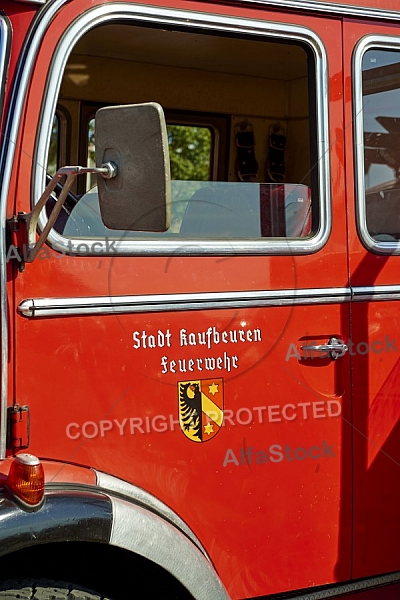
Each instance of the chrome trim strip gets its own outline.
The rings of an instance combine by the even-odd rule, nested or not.
[[[372,590],[381,586],[383,587],[392,583],[400,583],[400,571],[395,573],[384,575],[349,583],[342,584],[325,590],[315,591],[298,596],[294,596],[292,600],[321,600],[340,597],[344,594],[350,593],[363,590]]]
[[[362,286],[353,288],[353,301],[365,301],[400,300],[400,285],[382,285],[380,286]]]
[[[362,242],[367,249],[378,254],[392,255],[396,255],[400,254],[400,241],[380,242],[371,237],[367,229],[366,216],[364,164],[363,98],[362,87],[362,71],[361,66],[364,53],[372,47],[382,49],[391,49],[400,51],[400,37],[377,35],[367,35],[360,40],[354,50],[352,67],[353,71],[353,90],[354,104],[353,108],[354,130],[355,166],[356,192],[356,208],[357,228],[359,236]]]
[[[110,540],[110,544],[126,549],[142,556],[156,563],[172,574],[179,581],[185,586],[196,600],[230,600],[229,596],[213,567],[196,546],[182,533],[162,518],[138,506],[134,506],[127,501],[111,497],[113,513],[113,522]]]
[[[45,186],[45,169],[38,166],[46,164],[51,127],[65,66],[72,48],[81,37],[95,26],[123,19],[138,24],[159,24],[188,27],[194,30],[214,31],[230,34],[240,34],[302,42],[309,45],[315,57],[318,146],[318,159],[320,190],[320,229],[312,239],[261,241],[248,240],[190,241],[122,241],[115,245],[116,253],[123,254],[159,255],[248,254],[307,254],[319,251],[329,238],[331,222],[329,148],[328,73],[326,52],[321,40],[314,32],[304,27],[290,24],[241,18],[140,5],[107,4],[93,8],[82,15],[67,29],[55,51],[48,80],[40,119],[42,126],[37,139],[34,162],[36,166],[32,194],[32,204],[40,197]],[[64,252],[76,252],[78,244],[90,244],[94,242],[85,238],[69,240],[53,231],[48,239],[53,247]],[[105,241],[99,253],[107,253],[107,247]],[[44,216],[39,225],[44,226]]]
[[[309,11],[331,15],[332,14],[340,16],[348,16],[378,20],[392,20],[396,21],[400,20],[400,15],[399,11],[388,9],[372,8],[365,6],[357,6],[350,4],[342,4],[334,2],[329,2],[306,0],[238,0],[233,4],[245,7],[247,5],[271,8],[299,10],[304,11]],[[226,2],[220,1],[221,5]]]
[[[137,295],[93,297],[47,298],[24,299],[17,308],[20,315],[30,318],[116,314],[122,314],[192,310],[209,310],[219,308],[223,309],[318,304],[326,304],[343,303],[353,301],[367,301],[400,300],[400,285],[384,285],[349,288],[331,288],[290,290],[223,292],[168,294],[162,295]]]
[[[9,188],[16,150],[19,129],[23,105],[32,68],[43,36],[47,29],[49,23],[57,11],[67,0],[56,0],[36,15],[20,55],[16,69],[9,107],[5,122],[0,162],[0,228],[0,302],[2,341],[1,362],[0,445],[0,460],[5,459],[7,398],[8,390],[8,348],[9,344],[8,325],[8,320],[6,247],[6,214]]]
[[[6,283],[7,279],[6,268],[6,202],[7,196],[2,195],[1,199],[0,248],[0,309],[1,313],[0,324],[2,338],[1,351],[1,373],[0,426],[0,460],[5,459],[6,449],[7,411],[8,381],[8,348],[9,344],[8,327],[8,309]],[[0,116],[3,108],[6,73],[8,66],[8,60],[11,41],[11,27],[4,16],[0,16],[0,87],[1,91],[0,110]],[[7,144],[6,127],[5,132],[1,137],[2,154]],[[6,183],[7,192],[9,182],[6,177]]]
[[[39,298],[23,300],[18,307],[18,312],[23,316],[32,318],[80,315],[121,314],[191,310],[205,310],[219,308],[244,308],[270,306],[282,306],[316,304],[327,304],[349,302],[351,298],[351,288],[323,288],[317,289],[223,292],[171,294],[159,295],[86,297],[64,298]]]
[[[96,482],[101,491],[113,494],[134,502],[139,504],[148,509],[156,513],[170,522],[178,529],[179,529],[196,545],[206,557],[209,560],[207,553],[201,543],[184,521],[171,509],[157,498],[143,489],[106,473],[100,471],[94,470],[96,475]]]
[[[41,5],[45,4],[48,0],[14,0],[17,2],[25,4],[34,4]]]

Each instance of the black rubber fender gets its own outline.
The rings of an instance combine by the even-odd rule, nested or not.
[[[106,495],[98,492],[72,491],[65,490],[62,494],[51,492],[47,494],[43,507],[37,512],[26,512],[11,501],[5,498],[0,501],[0,518],[2,526],[0,528],[0,556],[37,544],[68,541],[83,541],[105,543],[109,543],[112,524],[112,508],[110,498]],[[0,559],[0,581],[3,576]]]

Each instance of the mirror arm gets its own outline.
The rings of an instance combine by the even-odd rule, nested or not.
[[[48,184],[34,209],[29,213],[23,213],[18,215],[19,221],[23,221],[26,225],[27,233],[27,246],[29,250],[25,262],[32,263],[45,242],[63,206],[74,181],[77,175],[92,173],[101,175],[105,179],[110,179],[117,176],[118,170],[116,164],[112,162],[104,163],[100,168],[95,168],[75,166],[66,166],[59,169]],[[36,232],[38,224],[39,216],[57,185],[63,177],[67,178],[60,195],[55,204],[48,218],[47,223],[36,242]]]

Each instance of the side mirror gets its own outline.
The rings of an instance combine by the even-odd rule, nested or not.
[[[156,103],[101,108],[96,115],[96,159],[98,167],[67,166],[60,168],[52,178],[31,213],[19,213],[17,218],[10,219],[9,226],[12,230],[17,220],[19,227],[24,227],[28,253],[23,262],[32,263],[45,242],[65,202],[75,178],[80,174],[97,173],[98,191],[101,216],[105,226],[111,229],[129,231],[146,231],[159,232],[167,230],[170,225],[171,187],[167,130],[162,107]],[[40,213],[63,178],[67,178],[59,196],[38,239],[36,235]]]
[[[147,104],[127,105],[101,108],[96,112],[95,128],[96,163],[99,168],[105,164],[114,163],[117,167],[116,177],[105,178],[98,174],[98,192],[101,216],[105,226],[113,230],[161,232],[168,229],[170,222],[170,205],[171,199],[168,142],[167,131],[163,111],[158,103],[145,103]]]

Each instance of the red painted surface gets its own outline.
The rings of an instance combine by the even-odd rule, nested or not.
[[[398,570],[399,564],[398,546],[400,489],[398,478],[400,459],[399,432],[399,351],[393,349],[379,353],[371,352],[353,357],[354,475],[354,562],[353,573],[355,577],[363,577],[370,573]],[[349,259],[352,285],[361,286],[399,284],[399,256],[379,256],[367,251],[358,238],[355,223],[354,179],[351,169],[347,169],[347,180],[349,220]],[[399,305],[397,301],[384,302],[366,302],[354,303],[352,307],[353,340],[364,341],[370,345],[379,340],[388,340],[385,344],[395,341],[395,348],[400,340],[400,326],[398,318]],[[346,146],[350,156],[353,150],[351,134],[352,111],[350,70],[352,49],[357,40],[368,34],[398,35],[398,28],[392,25],[358,24],[350,21],[345,23],[344,33],[344,56],[346,88],[345,106],[348,128],[346,132]]]
[[[63,462],[62,463],[45,461],[42,461],[44,471],[46,484],[53,483],[77,483],[85,485],[96,485],[96,474],[91,468],[85,468]],[[0,485],[5,483],[13,458],[10,457],[0,463]]]
[[[366,14],[368,14],[368,9],[380,9],[398,11],[398,4],[397,0],[359,0],[355,1],[349,0],[335,0],[334,4],[343,4],[350,7],[366,8]],[[327,4],[322,0],[316,0],[316,3]]]
[[[291,344],[299,346],[304,338],[326,342],[331,336],[367,340],[397,331],[397,303],[362,305],[319,305],[57,318],[28,320],[16,314],[15,308],[23,299],[35,297],[67,297],[337,287],[352,285],[397,283],[398,257],[385,258],[369,255],[358,240],[354,217],[350,80],[351,54],[358,39],[367,32],[394,32],[390,25],[358,24],[310,14],[284,14],[239,7],[227,7],[171,0],[166,6],[300,24],[315,31],[323,41],[328,55],[330,98],[331,180],[333,224],[331,236],[322,251],[308,256],[236,256],[222,260],[217,257],[67,257],[38,260],[8,282],[15,332],[11,354],[17,376],[12,389],[16,402],[30,405],[32,422],[30,452],[57,462],[46,464],[46,476],[52,480],[94,484],[94,468],[104,471],[147,490],[175,510],[199,537],[233,599],[284,592],[385,573],[399,569],[398,472],[388,457],[399,452],[397,387],[400,374],[395,355],[371,355],[352,358],[348,355],[337,361],[310,362],[287,356]],[[48,27],[34,68],[26,106],[10,193],[8,213],[30,210],[31,164],[46,77],[56,43],[71,20],[98,1],[68,2]],[[192,373],[178,371],[179,360],[200,361],[203,371],[196,371],[196,379],[222,378],[226,414],[231,415],[214,438],[200,444],[188,440],[178,427],[179,382],[188,381]],[[11,18],[17,27],[13,60],[32,12],[9,2]],[[209,348],[183,342],[182,332],[203,333],[211,327],[220,340]],[[292,448],[289,459],[263,464],[263,452],[275,445]],[[251,341],[223,342],[223,331],[250,332]],[[145,337],[162,331],[164,346],[143,347]],[[293,449],[317,447],[312,457],[294,461]],[[317,402],[341,406],[341,416],[329,417]],[[221,370],[205,371],[205,357],[220,360]],[[383,597],[365,592],[356,596],[366,600]],[[282,417],[282,406],[293,405],[288,414],[296,419]],[[274,406],[270,418],[263,406]]]
[[[96,484],[96,475],[93,469],[85,468],[63,462],[61,463],[55,462],[43,461],[43,465],[45,473],[45,480],[46,484],[55,483],[75,483],[84,485],[95,486]]]

